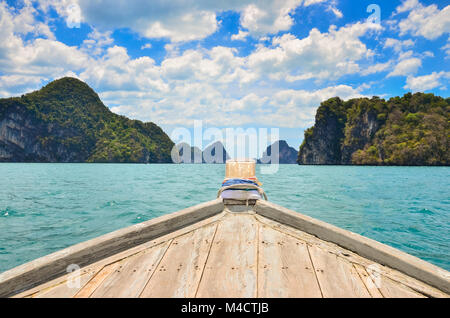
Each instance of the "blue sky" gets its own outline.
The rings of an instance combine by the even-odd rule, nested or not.
[[[450,1],[408,0],[404,1],[296,0],[243,0],[213,1],[199,0],[147,1],[97,0],[43,0],[11,1],[0,1],[0,97],[14,96],[37,89],[55,79],[65,76],[77,77],[86,82],[98,92],[103,102],[115,112],[133,118],[157,123],[170,135],[174,128],[185,127],[191,130],[194,120],[202,120],[204,127],[280,128],[280,138],[297,148],[302,141],[304,129],[313,125],[315,112],[321,101],[337,95],[344,99],[375,95],[386,98],[416,91],[431,92],[444,97],[449,97],[450,62]],[[367,10],[373,3],[375,10]]]

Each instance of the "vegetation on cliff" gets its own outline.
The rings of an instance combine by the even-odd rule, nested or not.
[[[445,99],[431,94],[417,93],[413,94],[408,93],[401,97],[395,97],[386,101],[377,97],[352,99],[344,102],[338,98],[333,98],[323,102],[317,111],[315,125],[305,131],[305,136],[299,152],[298,164],[346,164],[369,165],[450,165],[450,159],[449,147],[450,141],[450,98]]]
[[[111,112],[101,101],[97,94],[85,83],[74,78],[63,78],[52,82],[40,90],[14,98],[0,99],[0,125],[3,121],[6,129],[11,131],[3,137],[0,144],[3,148],[3,154],[8,154],[2,161],[36,161],[71,162],[171,162],[170,152],[173,146],[173,142],[157,125],[129,119]],[[23,130],[20,136],[15,136],[15,131]],[[31,140],[20,140],[26,138]]]

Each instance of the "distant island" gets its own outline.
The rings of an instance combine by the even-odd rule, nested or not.
[[[138,120],[131,120],[110,111],[101,101],[98,95],[86,84],[78,79],[66,77],[52,82],[39,90],[19,97],[0,99],[0,161],[7,162],[95,162],[168,163],[172,162],[170,153],[174,144],[161,128],[152,122],[145,123]]]
[[[172,157],[176,159],[178,154],[178,160],[175,161],[175,163],[190,163],[194,164],[209,163],[225,163],[230,157],[222,143],[219,141],[217,141],[206,147],[203,151],[197,147],[192,147],[188,144],[183,142],[176,145],[175,149],[179,152]],[[187,154],[186,151],[190,151]]]
[[[338,97],[322,102],[316,113],[315,125],[305,131],[303,140],[298,156],[298,164],[339,165],[422,165],[428,166],[450,165],[450,98],[445,99],[431,94],[417,93],[413,94],[408,93],[401,97],[393,97],[386,101],[377,97],[351,99],[347,101],[343,101]]]
[[[183,142],[176,145],[176,150],[175,159],[178,155],[178,159],[177,163],[194,163],[198,164],[203,163],[225,163],[230,157],[221,141],[216,141],[205,148],[203,151],[197,147],[192,147],[188,144]],[[260,159],[254,158],[258,164],[270,164],[276,162],[271,162],[272,148],[276,146],[278,147],[278,161],[275,163],[284,164],[296,164],[297,162],[298,151],[294,148],[289,146],[285,140],[279,140],[268,146]],[[188,150],[188,154],[184,152]],[[218,152],[218,156],[216,156],[216,152]]]
[[[268,146],[264,153],[263,152],[262,158],[258,159],[258,163],[271,163],[272,150],[274,146],[277,146],[279,155],[278,158],[278,163],[283,164],[295,164],[297,160],[298,152],[295,148],[289,146],[285,140],[280,140]]]

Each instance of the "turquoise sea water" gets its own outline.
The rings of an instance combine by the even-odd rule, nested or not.
[[[71,245],[112,231],[215,198],[225,172],[225,165],[145,165],[111,164],[27,164],[1,163],[0,168],[0,272]],[[398,248],[450,271],[450,167],[358,167],[281,165],[277,174],[263,175],[257,172],[270,201]]]

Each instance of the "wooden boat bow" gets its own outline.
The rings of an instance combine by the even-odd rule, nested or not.
[[[0,275],[0,295],[19,297],[448,297],[450,290],[450,276],[447,271],[391,247],[263,200],[245,201],[219,199],[128,227],[76,245],[15,268]],[[74,263],[81,268],[77,273],[66,273],[67,267]]]

